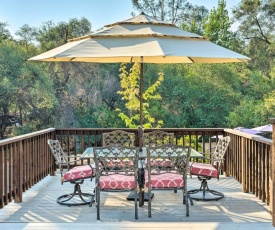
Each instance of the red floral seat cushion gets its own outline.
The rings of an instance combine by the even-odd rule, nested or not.
[[[174,173],[161,172],[158,174],[151,174],[151,184],[152,189],[157,188],[183,188],[184,186],[184,181],[182,175]],[[145,177],[145,186],[148,187],[148,175],[146,172]]]
[[[215,167],[210,164],[207,164],[194,162],[190,165],[191,169],[191,174],[194,175],[203,176],[207,176],[211,177],[218,178],[218,171]]]
[[[69,181],[79,179],[89,178],[92,177],[93,173],[94,169],[93,171],[92,168],[88,165],[84,165],[86,166],[77,166],[71,169],[63,175],[64,180]]]
[[[123,174],[117,174],[113,173],[115,174],[110,174],[107,176],[101,176],[99,181],[100,189],[104,190],[105,189],[106,189],[111,190],[109,189],[118,190],[127,190],[134,189],[135,181],[134,175],[131,176]]]

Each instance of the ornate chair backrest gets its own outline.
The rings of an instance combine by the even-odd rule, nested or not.
[[[53,155],[55,159],[55,162],[58,166],[62,175],[62,170],[64,165],[67,165],[65,166],[69,167],[69,163],[67,154],[64,152],[61,146],[59,141],[58,140],[54,140],[48,139],[48,144]]]
[[[189,162],[191,151],[191,147],[187,146],[182,146],[171,144],[173,145],[169,144],[168,145],[164,145],[156,147],[148,147],[146,148],[147,154],[147,166],[149,174],[161,174],[169,172],[170,173],[178,173],[182,175],[183,175],[183,179],[186,179],[189,166]]]
[[[138,165],[139,155],[139,148],[135,147],[119,146],[105,146],[103,147],[95,147],[93,148],[94,154],[94,159],[96,168],[96,172],[97,178],[100,176],[106,176],[110,174],[118,174],[123,173],[124,175],[128,175],[130,176],[135,174],[137,176]]]
[[[158,130],[157,131],[147,132],[148,133],[143,133],[143,146],[148,147],[155,147],[160,146],[166,144],[173,144],[174,136],[174,135],[175,134],[166,132]]]
[[[215,166],[219,169],[223,164],[225,154],[230,142],[230,137],[228,136],[220,138],[219,138],[218,142],[214,151],[211,155],[211,164]]]
[[[103,133],[103,146],[127,146],[131,147],[135,146],[135,135],[134,133],[126,132],[121,130],[118,130],[110,132],[106,133]]]

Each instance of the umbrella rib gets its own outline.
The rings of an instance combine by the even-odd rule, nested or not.
[[[187,57],[193,64],[194,62],[194,60],[192,58],[188,57]]]
[[[68,42],[71,42],[78,41],[90,38],[91,39],[96,38],[94,39],[103,38],[135,38],[137,37],[142,38],[153,37],[157,37],[164,38],[162,37],[169,38],[187,39],[194,40],[208,40],[207,38],[199,36],[198,37],[190,36],[169,35],[155,33],[150,33],[146,34],[127,34],[123,35],[119,34],[112,34],[108,35],[104,34],[91,34],[82,36],[77,38],[69,39]]]

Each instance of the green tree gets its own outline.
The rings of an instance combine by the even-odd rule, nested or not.
[[[271,91],[273,92],[268,93],[265,95],[263,100],[255,100],[247,99],[247,98],[241,101],[240,106],[236,107],[234,111],[230,112],[229,116],[227,117],[228,121],[228,125],[231,127],[237,127],[239,126],[251,128],[254,127],[267,124],[269,122],[269,118],[273,117],[274,116],[275,106],[275,101],[274,99],[275,95],[275,91]]]
[[[68,93],[69,99],[74,109],[72,111],[75,113],[78,124],[82,127],[126,127],[122,121],[117,115],[116,108],[123,105],[117,92],[120,88],[118,67],[119,69],[119,64],[95,64],[75,63],[75,72],[72,73],[74,77],[69,82],[70,88]]]
[[[211,41],[217,44],[227,48],[230,48],[231,44],[232,32],[229,30],[232,24],[232,23],[229,18],[228,12],[226,8],[226,1],[224,0],[219,0],[217,9],[215,8],[211,9],[209,14],[206,18],[203,24],[204,32],[205,30],[204,36],[208,38]]]
[[[53,86],[55,96],[58,102],[58,106],[54,110],[52,115],[55,119],[54,125],[55,124],[62,127],[74,127],[79,125],[78,120],[76,115],[77,111],[77,107],[82,99],[81,95],[82,86],[78,90],[74,90],[76,85],[78,86],[76,79],[81,75],[81,80],[86,73],[88,78],[92,75],[90,70],[93,65],[85,63],[36,63],[36,66],[41,66],[44,70],[44,74],[50,79]],[[91,32],[91,23],[85,18],[81,18],[80,20],[73,18],[68,23],[62,22],[56,24],[51,21],[43,23],[41,27],[37,29],[36,36],[36,41],[38,42],[39,52],[40,53],[64,44],[68,42],[69,39],[85,35]]]
[[[81,36],[91,33],[91,24],[86,18],[82,18],[79,20],[75,18],[71,19],[70,19],[68,23],[64,22],[61,22],[56,25],[53,21],[50,21],[43,23],[43,25],[38,29],[37,34],[37,39],[41,47],[41,52],[46,51],[67,43],[69,39],[75,38]]]
[[[274,55],[275,51],[274,34],[275,18],[274,9],[275,4],[274,0],[242,0],[240,4],[236,6],[233,10],[234,19],[239,23],[238,31],[247,44],[247,52],[251,59],[249,65],[256,69],[263,71],[264,74],[268,76],[271,69],[274,64]]]
[[[37,33],[37,29],[33,27],[31,27],[27,24],[24,24],[15,34],[19,37],[18,42],[19,40],[19,44],[20,44],[24,47],[25,47],[27,53],[30,53],[30,55],[34,55],[37,50],[35,48],[34,43],[36,39]]]
[[[18,77],[22,71],[22,66],[24,63],[24,59],[20,51],[15,43],[7,40],[0,43],[0,102],[0,113],[1,117],[0,126],[1,127],[0,134],[0,138],[3,138],[6,129],[8,125],[8,115],[13,114],[12,108],[15,108],[18,98],[18,88],[20,81]]]
[[[49,125],[50,113],[48,112],[53,106],[54,102],[54,98],[51,92],[51,87],[48,83],[46,78],[38,75],[34,75],[35,69],[26,64],[26,54],[17,43],[8,40],[0,43],[0,105],[0,114],[3,119],[1,119],[1,137],[2,139],[8,124],[7,117],[11,115],[19,115],[22,125],[22,120],[27,123],[23,124],[31,127],[32,130],[38,130]]]
[[[240,96],[237,92],[241,87],[235,67],[227,64],[206,64],[178,65],[166,65],[164,71],[165,78],[160,88],[162,111],[160,108],[159,110],[165,123],[165,127],[189,127],[197,128],[202,127],[225,127],[226,122],[225,118],[236,104],[237,104]]]
[[[208,16],[209,11],[203,6],[197,6],[189,5],[189,10],[184,14],[180,27],[181,29],[203,36],[204,34],[203,22],[205,21],[207,16]]]
[[[239,106],[236,106],[234,110],[230,112],[226,119],[228,120],[227,124],[230,128],[241,127],[252,128],[256,122],[256,107],[260,106],[261,102],[261,101],[257,100],[259,101],[248,99],[247,98],[242,100],[241,99]]]
[[[9,30],[7,29],[8,23],[6,22],[1,22],[0,20],[0,43],[5,40],[11,40],[12,38],[12,37]]]
[[[132,0],[132,3],[135,9],[145,13],[152,16],[154,18],[162,21],[166,21],[170,22],[174,24],[180,23],[184,15],[187,11],[190,4],[185,2],[187,1],[185,0]]]

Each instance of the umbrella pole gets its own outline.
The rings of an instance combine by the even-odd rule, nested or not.
[[[143,56],[141,56],[140,67],[140,85],[139,89],[140,93],[139,91],[140,97],[140,123],[139,121],[141,127],[143,123]]]

